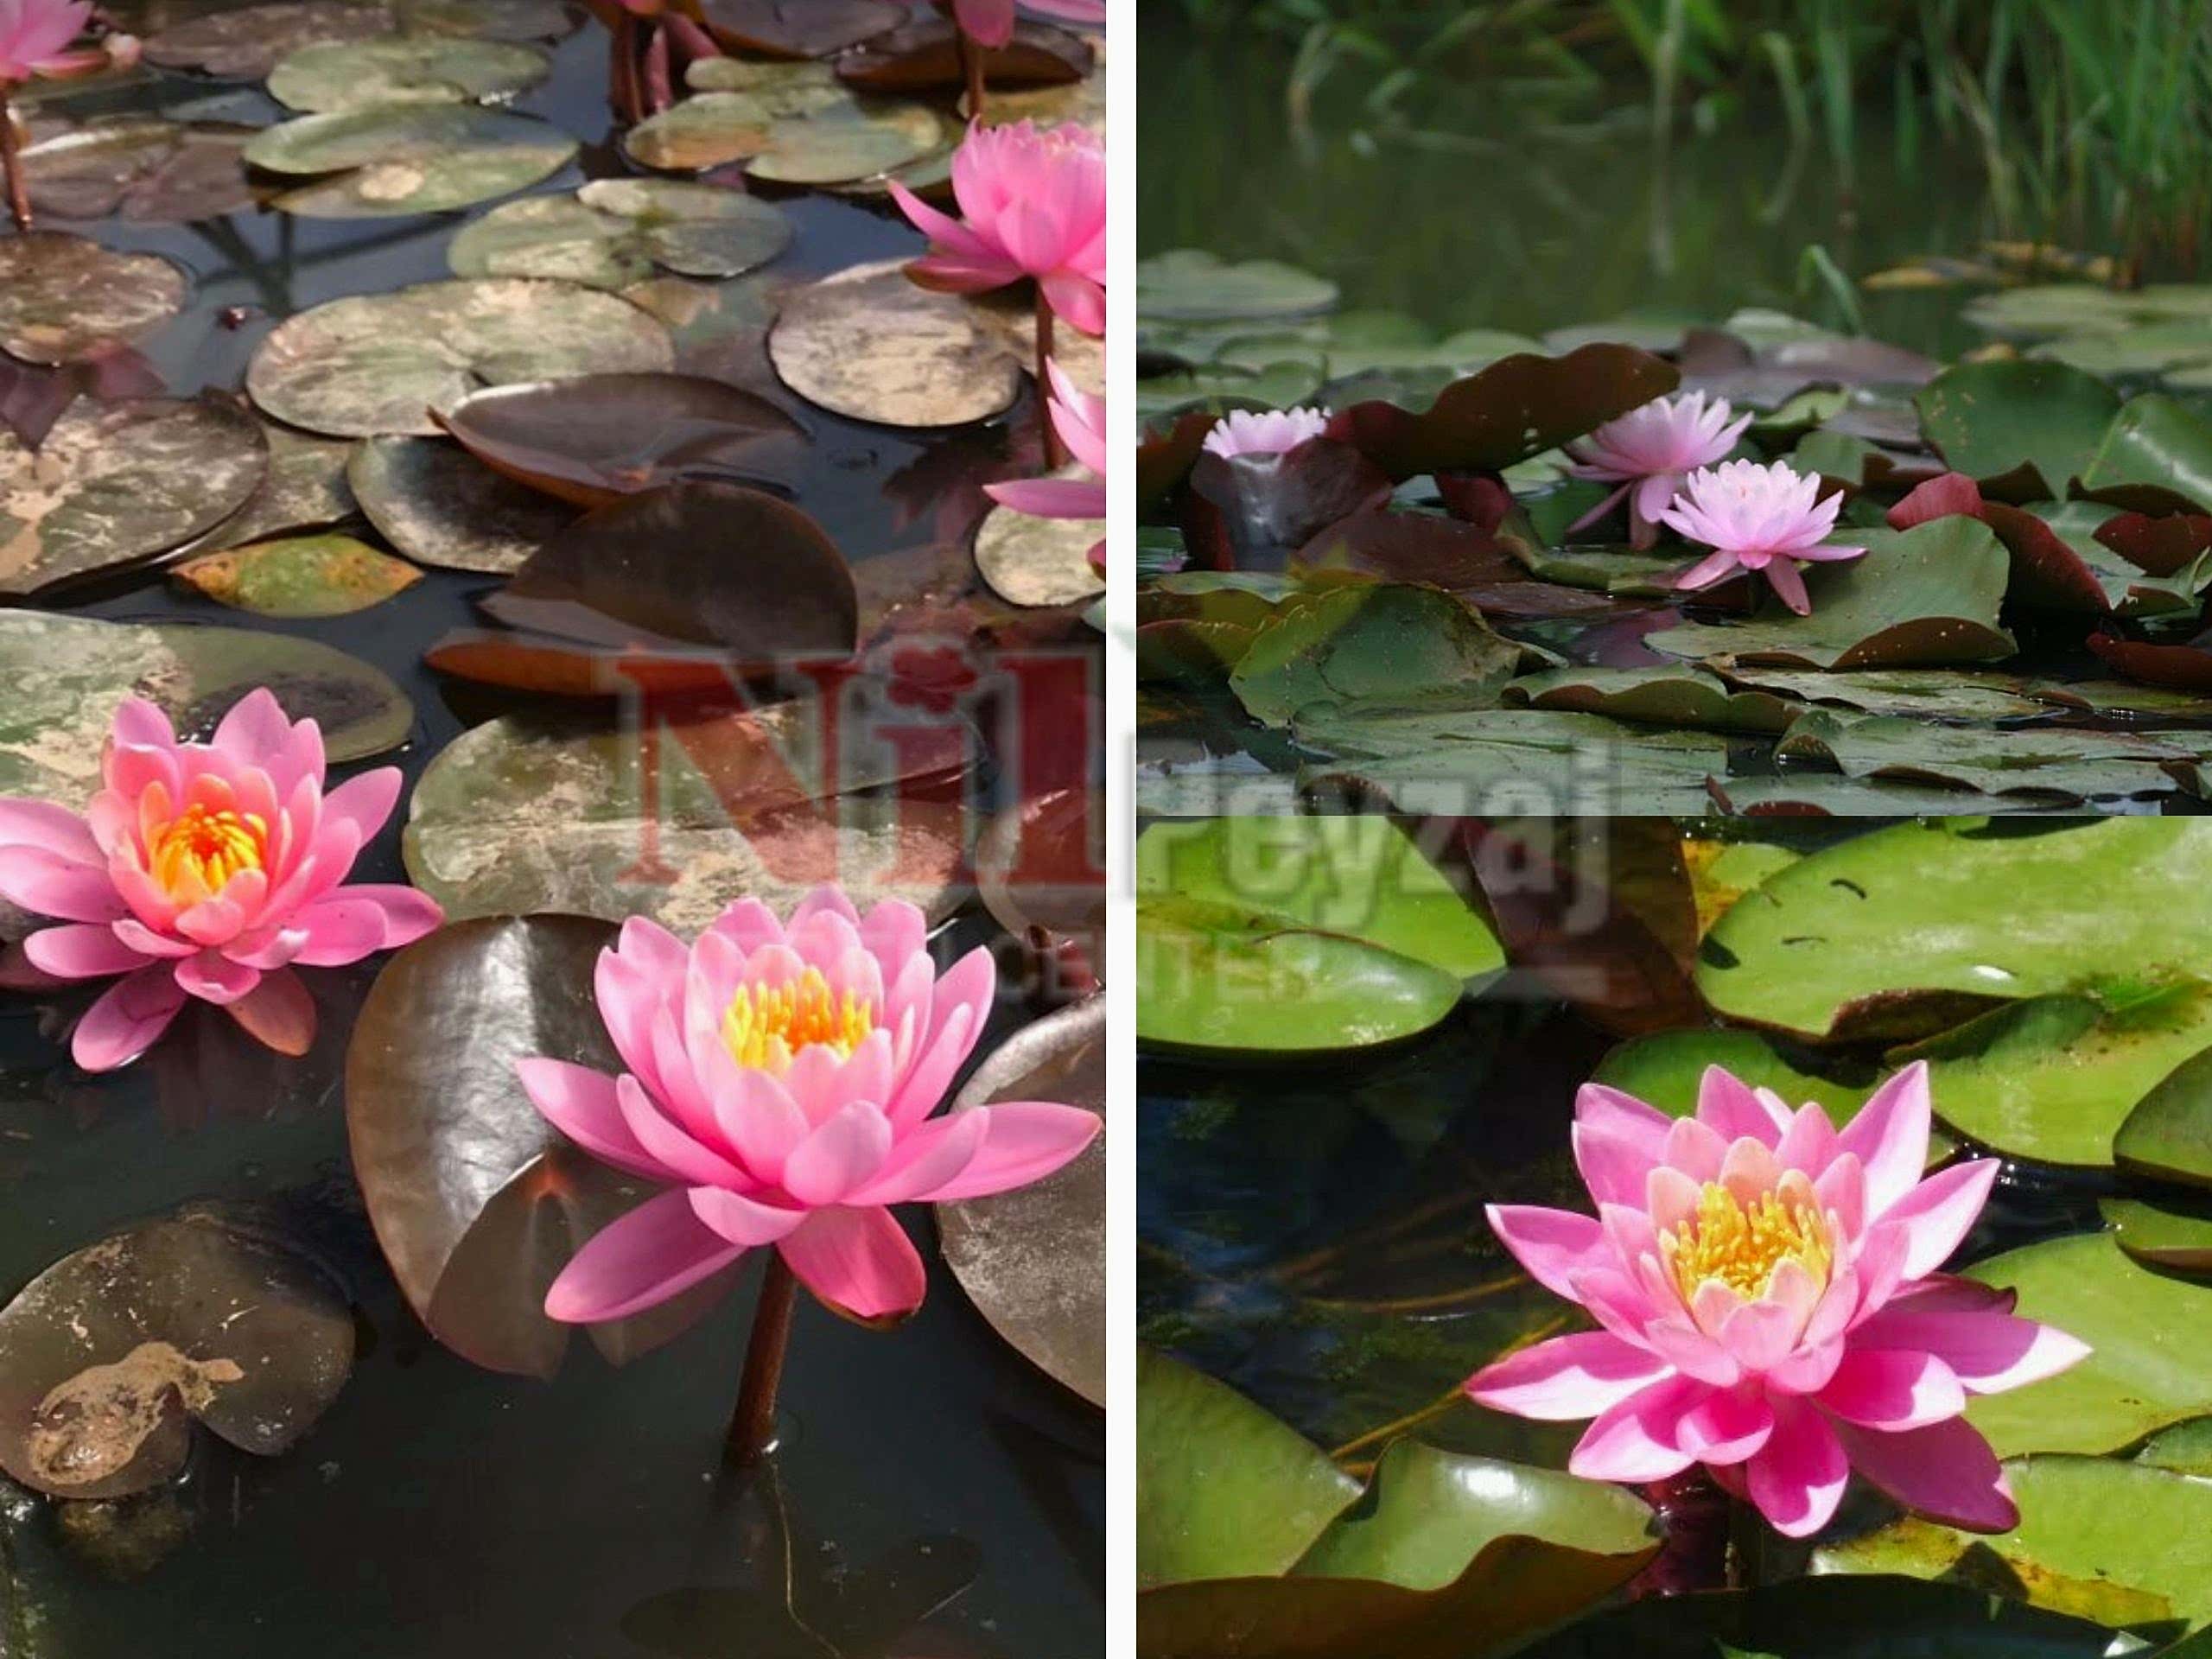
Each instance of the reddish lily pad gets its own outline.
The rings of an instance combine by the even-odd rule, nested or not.
[[[257,199],[244,169],[243,149],[255,129],[223,124],[186,124],[156,116],[118,115],[73,124],[34,126],[33,141],[21,155],[24,177],[33,207],[42,217],[88,220],[114,217],[130,223],[186,223],[226,216],[254,207]]]
[[[30,1282],[0,1314],[0,1464],[13,1478],[53,1496],[88,1500],[146,1491],[181,1473],[190,1453],[190,1418],[238,1448],[260,1456],[276,1456],[305,1435],[341,1389],[354,1361],[354,1328],[348,1303],[327,1274],[270,1232],[234,1224],[216,1211],[192,1210],[107,1237],[66,1257]]]
[[[1293,564],[1298,571],[1351,570],[1373,575],[1388,581],[1423,583],[1454,591],[1517,580],[1524,572],[1495,533],[1455,518],[1435,513],[1370,509],[1339,518],[1315,534],[1297,554]]]
[[[181,308],[189,288],[183,272],[168,261],[153,255],[113,251],[84,238],[60,232],[32,232],[0,238],[0,349],[29,363],[48,365],[82,359],[143,340],[174,318]]]
[[[346,475],[364,513],[392,545],[417,563],[464,570],[511,575],[575,519],[571,507],[494,472],[457,445],[442,438],[378,437],[354,445]]]
[[[421,579],[421,571],[347,535],[323,535],[253,543],[194,558],[175,568],[172,578],[221,604],[264,615],[280,617],[321,617],[348,614],[383,601]]]
[[[872,92],[912,96],[957,92],[964,82],[955,25],[949,19],[923,15],[887,33],[878,34],[837,59],[836,73],[849,86]],[[1016,86],[1074,83],[1082,80],[1091,68],[1092,49],[1078,34],[1051,25],[1020,20],[1006,46],[983,49],[982,67],[987,85]]]
[[[168,68],[194,69],[227,79],[263,79],[289,53],[318,41],[372,39],[391,32],[395,20],[382,5],[342,3],[338,0],[283,0],[280,3],[216,11],[158,31],[144,42],[146,61]]]
[[[891,0],[702,0],[699,15],[710,33],[728,49],[776,58],[824,59],[897,28],[912,16],[909,9]]]
[[[1214,508],[1239,564],[1254,563],[1252,556],[1270,549],[1300,546],[1331,525],[1354,514],[1376,509],[1389,500],[1391,480],[1380,467],[1351,445],[1319,436],[1281,454],[1228,456],[1202,452],[1189,474],[1192,493]]]
[[[672,482],[715,480],[791,487],[810,442],[804,429],[774,404],[717,380],[668,373],[613,373],[497,386],[475,393],[437,416],[439,425],[480,461],[505,476],[583,509],[605,505],[630,494]]]

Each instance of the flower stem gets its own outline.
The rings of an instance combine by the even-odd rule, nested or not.
[[[4,173],[10,209],[18,231],[28,232],[33,228],[32,213],[18,152],[17,139],[6,86],[0,83],[0,173]]]
[[[778,1391],[788,1344],[797,1282],[779,1252],[769,1249],[741,1375],[740,1395],[726,1436],[725,1461],[734,1466],[747,1467],[759,1465],[775,1447]]]
[[[1040,283],[1035,294],[1035,355],[1034,375],[1041,422],[1044,462],[1047,469],[1056,469],[1065,465],[1068,456],[1056,430],[1051,411],[1052,383],[1048,369],[1054,346],[1054,315]]]
[[[970,123],[982,119],[986,95],[983,52],[976,41],[956,24],[957,51],[965,87],[967,114]]]
[[[1757,1510],[1745,1498],[1729,1496],[1729,1532],[1727,1578],[1729,1587],[1736,1589],[1755,1588],[1762,1580],[1764,1535],[1763,1522]]]

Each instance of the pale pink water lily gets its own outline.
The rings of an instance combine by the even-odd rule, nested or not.
[[[1697,391],[1656,398],[1606,423],[1566,448],[1573,477],[1616,483],[1620,486],[1568,528],[1572,533],[1596,522],[1627,499],[1631,545],[1648,549],[1656,539],[1659,515],[1675,497],[1690,471],[1719,462],[1734,448],[1753,416],[1734,417],[1729,401]]]
[[[1046,365],[1052,389],[1048,403],[1050,420],[1069,454],[1097,476],[1092,480],[1039,478],[985,485],[985,493],[1001,505],[1017,512],[1046,518],[1102,520],[1107,516],[1105,400],[1081,390],[1054,360]],[[1093,568],[1103,569],[1105,543],[1103,539],[1090,550]]]
[[[785,923],[758,899],[740,900],[689,946],[652,921],[632,918],[598,961],[597,1007],[627,1071],[617,1077],[548,1057],[518,1061],[520,1080],[543,1115],[589,1154],[670,1188],[601,1230],[579,1250],[548,1292],[545,1312],[565,1323],[620,1319],[675,1296],[755,1248],[773,1245],[790,1270],[830,1307],[862,1321],[897,1319],[919,1306],[926,1281],[922,1262],[888,1205],[983,1196],[1033,1183],[1071,1161],[1098,1133],[1099,1119],[1079,1108],[1043,1101],[1005,1103],[931,1117],[981,1033],[994,1002],[995,961],[981,946],[939,975],[926,947],[925,916],[911,904],[887,899],[861,917],[839,888],[825,887],[800,902]]]
[[[1232,410],[1211,428],[1203,442],[1202,449],[1225,457],[1283,454],[1325,432],[1332,413],[1323,407],[1300,407],[1287,410],[1262,411]]]
[[[906,268],[924,286],[955,292],[982,292],[1033,277],[1052,311],[1092,336],[1104,332],[1106,174],[1103,144],[1096,135],[1074,123],[1041,129],[1026,120],[1002,126],[972,125],[952,160],[952,186],[962,216],[957,219],[929,206],[894,180],[889,188],[906,217],[931,239],[931,251]]]
[[[1818,474],[1800,474],[1783,461],[1766,465],[1739,460],[1693,472],[1661,519],[1685,537],[1716,550],[1678,577],[1675,587],[1688,591],[1713,586],[1738,570],[1762,572],[1789,609],[1801,615],[1810,613],[1810,601],[1796,562],[1830,562],[1858,558],[1866,550],[1862,545],[1827,543],[1842,504],[1840,493],[1821,498],[1822,481]]]
[[[1992,1447],[1962,1416],[1971,1397],[2013,1389],[2067,1370],[2089,1350],[2057,1329],[2014,1316],[2012,1294],[1938,1271],[1975,1224],[1999,1168],[1993,1159],[1959,1163],[1923,1179],[1932,1120],[1927,1068],[1917,1063],[1889,1079],[1840,1131],[1817,1104],[1796,1109],[1713,1066],[1704,1073],[1695,1116],[1676,1120],[1614,1089],[1587,1084],[1578,1099],[1573,1153],[1599,1215],[1510,1205],[1489,1209],[1493,1230],[1540,1283],[1584,1306],[1602,1329],[1540,1343],[1483,1370],[1465,1385],[1478,1404],[1541,1421],[1594,1419],[1569,1459],[1572,1471],[1596,1480],[1648,1484],[1701,1465],[1786,1535],[1809,1536],[1833,1517],[1853,1470],[1906,1508],[1955,1526],[1991,1533],[2017,1525],[2018,1512]]]
[[[403,783],[398,768],[378,768],[324,791],[326,759],[317,722],[289,720],[268,690],[256,689],[226,714],[208,743],[180,742],[159,708],[135,697],[118,707],[102,760],[103,786],[81,816],[48,801],[0,798],[0,897],[61,924],[30,933],[22,947],[30,964],[48,976],[70,980],[123,976],[90,1007],[73,1034],[72,1054],[88,1071],[112,1069],[143,1053],[192,996],[226,1008],[250,1033],[286,1052],[303,1052],[314,1035],[315,1006],[293,969],[343,965],[425,936],[443,920],[436,903],[405,885],[342,884],[361,849],[389,818]]]

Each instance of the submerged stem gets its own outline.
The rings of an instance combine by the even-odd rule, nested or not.
[[[19,158],[17,140],[7,85],[0,82],[0,173],[3,173],[10,209],[18,231],[28,232],[33,228],[32,213],[28,196],[27,185]]]
[[[1069,456],[1054,425],[1051,408],[1052,385],[1048,367],[1054,346],[1054,315],[1040,283],[1035,294],[1035,352],[1034,375],[1041,422],[1044,461],[1047,469],[1056,469],[1065,465]]]
[[[984,69],[984,54],[978,43],[956,24],[955,31],[957,55],[965,88],[966,112],[971,123],[981,119],[983,112],[986,93]]]
[[[796,1280],[779,1252],[769,1249],[741,1376],[740,1394],[726,1438],[725,1461],[741,1467],[759,1465],[774,1448],[779,1387],[787,1349],[796,1292]]]

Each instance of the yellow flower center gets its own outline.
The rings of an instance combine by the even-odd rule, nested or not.
[[[257,815],[194,804],[159,831],[150,849],[150,873],[168,893],[219,893],[231,878],[243,870],[264,868],[268,824]]]
[[[876,1027],[872,1001],[835,993],[819,970],[809,967],[800,976],[780,986],[745,985],[735,993],[726,1013],[721,1033],[726,1047],[739,1065],[779,1074],[786,1071],[799,1051],[817,1044],[833,1049],[841,1059],[849,1057]]]
[[[1769,1191],[1747,1205],[1724,1185],[1710,1182],[1703,1186],[1695,1214],[1659,1237],[1662,1256],[1688,1303],[1705,1281],[1715,1279],[1749,1300],[1764,1296],[1777,1269],[1786,1261],[1796,1261],[1824,1287],[1831,1267],[1832,1249],[1825,1224],[1814,1205]]]

